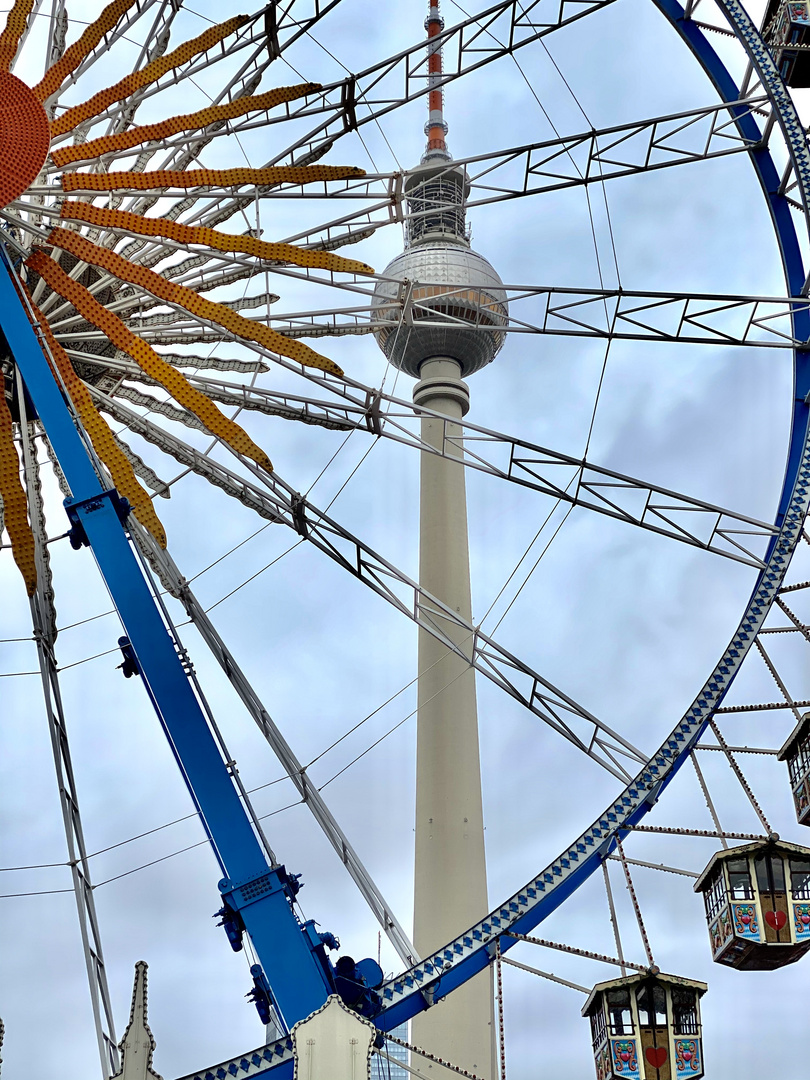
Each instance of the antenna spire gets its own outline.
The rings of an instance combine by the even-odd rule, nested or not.
[[[451,156],[447,148],[446,137],[448,126],[444,118],[443,107],[443,90],[441,86],[443,73],[442,45],[439,36],[444,27],[444,21],[439,12],[439,0],[429,0],[429,12],[424,24],[428,34],[428,79],[429,93],[428,97],[429,119],[425,126],[425,133],[427,137],[427,147],[422,159],[423,163],[434,160],[451,160]]]

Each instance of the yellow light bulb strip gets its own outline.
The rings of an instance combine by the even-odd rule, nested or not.
[[[36,590],[37,577],[34,536],[29,522],[26,496],[20,480],[20,463],[13,438],[12,419],[4,392],[0,391],[0,494],[3,498],[6,528],[11,542],[13,557],[24,579],[28,596],[33,596]]]
[[[202,168],[185,171],[159,170],[144,172],[115,171],[98,173],[70,172],[61,176],[62,189],[66,192],[86,191],[147,190],[173,188],[188,190],[204,186],[226,187],[275,185],[284,183],[303,184],[365,176],[365,170],[351,166],[310,165],[306,166],[274,166],[261,169],[239,168],[219,170]]]
[[[130,355],[143,371],[161,385],[182,405],[199,418],[209,431],[239,453],[249,457],[265,469],[272,470],[272,464],[264,452],[239,425],[227,418],[210,399],[192,387],[181,373],[163,360],[149,345],[130,331],[119,318],[101,305],[84,286],[69,277],[55,261],[40,250],[34,252],[27,261],[27,266],[39,274],[52,289],[71,303],[84,318],[102,331],[115,346]]]
[[[140,287],[168,303],[182,308],[229,330],[242,339],[252,341],[304,365],[312,367],[340,376],[344,373],[334,362],[316,352],[302,342],[290,339],[262,324],[249,320],[221,304],[202,298],[192,290],[169,281],[161,275],[145,267],[132,263],[116,253],[92,243],[73,231],[57,228],[51,232],[47,242],[72,254],[82,261],[105,269],[121,280]]]
[[[87,389],[77,374],[69,358],[55,337],[51,328],[44,316],[31,301],[35,317],[39,322],[58,372],[100,459],[108,468],[118,492],[129,501],[137,518],[149,531],[162,548],[166,548],[166,537],[164,529],[155,511],[153,501],[139,482],[130,463],[114,439],[111,429],[97,410]]]
[[[171,52],[154,60],[139,71],[126,76],[113,86],[100,91],[87,101],[70,108],[57,119],[51,122],[50,128],[52,137],[68,133],[85,120],[96,117],[110,105],[155,82],[166,73],[186,63],[219,43],[249,21],[249,15],[239,15],[208,29],[203,33],[183,44]],[[0,53],[2,49],[2,42],[0,38]]]
[[[247,95],[222,105],[209,106],[196,112],[176,116],[160,122],[133,128],[127,131],[59,149],[53,152],[53,160],[60,168],[72,162],[90,160],[107,153],[137,146],[144,142],[167,138],[176,133],[203,128],[215,122],[237,118],[253,111],[270,109],[280,104],[303,97],[322,88],[318,83],[305,83],[293,86],[283,87],[258,95]]]
[[[0,37],[0,70],[9,71],[11,63],[16,53],[20,39],[25,30],[28,18],[33,8],[34,0],[15,0],[14,5],[8,15],[6,25]]]
[[[147,218],[131,212],[103,208],[84,202],[67,201],[62,205],[61,215],[63,219],[76,220],[106,228],[121,228],[143,236],[167,238],[185,244],[201,244],[225,253],[245,253],[264,260],[282,261],[303,267],[358,274],[373,274],[373,268],[359,261],[342,257],[328,252],[306,249],[287,243],[263,241],[247,235],[235,236],[202,226],[189,226],[163,218]]]
[[[44,101],[57,91],[66,77],[77,69],[81,63],[99,43],[104,35],[113,29],[124,14],[137,3],[137,0],[112,0],[95,20],[88,25],[78,40],[67,48],[61,58],[46,72],[44,78],[32,89],[40,101]]]

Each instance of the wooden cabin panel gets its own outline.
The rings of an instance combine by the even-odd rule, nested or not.
[[[742,968],[745,960],[753,947],[752,945],[738,939],[733,936],[720,953],[715,957],[715,961],[724,965],[736,968]]]
[[[671,1062],[667,1029],[648,1027],[640,1027],[639,1030],[646,1080],[672,1080]]]
[[[775,944],[786,944],[792,942],[790,913],[788,909],[787,897],[786,893],[780,892],[764,893],[762,897],[763,920],[766,943]]]

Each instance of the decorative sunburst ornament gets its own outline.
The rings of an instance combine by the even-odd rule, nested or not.
[[[182,192],[253,193],[258,187],[320,183],[364,175],[363,170],[349,166],[300,165],[222,169],[188,168],[204,144],[182,155],[179,168],[145,171],[145,166],[164,141],[176,135],[216,129],[237,118],[264,112],[318,91],[320,85],[308,82],[255,94],[258,78],[230,101],[142,126],[131,125],[137,96],[165,76],[223,44],[251,20],[237,14],[162,56],[168,36],[154,43],[143,67],[55,116],[60,87],[78,71],[102,39],[118,27],[137,0],[113,0],[55,60],[33,88],[9,72],[33,8],[33,0],[16,0],[0,39],[0,202],[7,223],[18,228],[15,243],[21,296],[55,376],[116,488],[129,502],[136,517],[163,548],[167,540],[150,495],[137,477],[151,472],[112,431],[98,409],[99,387],[110,375],[101,358],[114,360],[129,366],[138,380],[164,389],[182,409],[143,395],[140,404],[160,405],[174,417],[205,429],[227,446],[269,472],[273,467],[265,451],[204,392],[192,384],[178,367],[193,366],[194,357],[162,356],[138,330],[149,324],[143,310],[164,305],[230,337],[254,343],[293,362],[340,376],[341,368],[308,346],[238,313],[237,305],[205,299],[198,292],[251,274],[243,268],[190,287],[153,268],[165,254],[134,260],[150,240],[170,242],[171,250],[245,256],[257,261],[253,271],[272,262],[353,275],[374,273],[367,264],[324,251],[222,232],[208,224],[185,224],[177,220],[185,209]],[[0,491],[14,556],[31,596],[36,588],[35,546],[20,478],[11,411],[5,395],[0,395]],[[106,135],[86,141],[86,128],[119,108],[119,120]],[[181,197],[163,217],[149,217],[143,212],[158,203],[169,189]],[[131,170],[109,171],[109,162],[132,148],[142,148]],[[117,208],[127,195],[138,197],[129,210]],[[47,178],[72,198],[42,187]],[[44,191],[59,196],[46,206]]]

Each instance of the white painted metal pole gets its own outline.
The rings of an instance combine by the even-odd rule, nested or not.
[[[474,670],[424,630],[420,630],[418,649],[418,688],[414,943],[421,956],[428,955],[483,917],[488,912],[476,693]],[[471,600],[465,474],[462,464],[424,451],[421,464],[420,524],[420,586],[471,621]],[[496,1080],[495,1032],[491,972],[485,971],[413,1021],[412,1041],[422,1048],[487,1080]],[[435,358],[422,363],[413,401],[458,421],[468,411],[470,392],[460,376],[460,365],[451,358]],[[422,419],[422,440],[438,448],[446,438],[461,439],[459,426],[430,416]],[[426,1077],[449,1076],[441,1066],[414,1055],[411,1066]],[[439,622],[440,628],[467,652],[473,646],[462,631]]]

